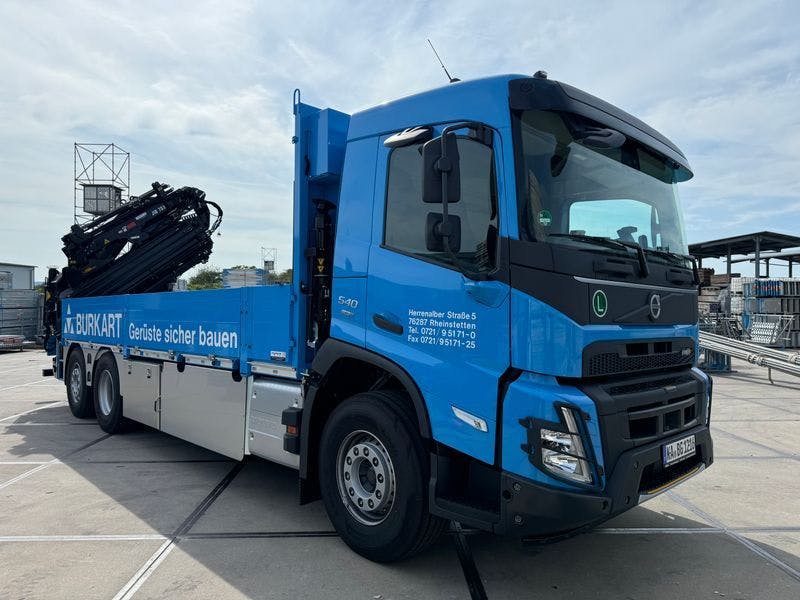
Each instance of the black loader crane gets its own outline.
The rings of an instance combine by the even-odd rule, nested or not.
[[[212,235],[221,223],[222,211],[219,205],[206,199],[204,191],[187,186],[176,190],[167,185],[155,182],[147,192],[114,210],[83,225],[73,225],[69,233],[63,237],[63,251],[69,262],[62,270],[50,268],[46,282],[44,312],[45,347],[55,345],[61,322],[60,303],[61,298],[145,293],[167,291],[176,278],[196,265],[207,261],[213,247]],[[209,205],[216,210],[216,218],[212,224]]]

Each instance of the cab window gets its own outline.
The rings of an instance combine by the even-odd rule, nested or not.
[[[495,245],[491,240],[497,236],[497,209],[493,151],[489,146],[468,138],[458,138],[460,165],[461,193],[459,202],[448,204],[448,214],[457,216],[460,221],[460,246],[456,253],[459,260],[481,270],[490,270],[494,260],[488,249]],[[385,221],[383,245],[388,248],[430,261],[452,265],[452,258],[448,253],[429,249],[429,244],[426,240],[426,226],[430,214],[441,214],[442,208],[440,204],[425,204],[422,199],[422,143],[393,149],[389,158]]]

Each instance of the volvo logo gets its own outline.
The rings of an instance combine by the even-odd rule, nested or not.
[[[661,301],[661,296],[658,294],[652,294],[649,301],[650,316],[652,320],[657,320],[661,315],[662,310]]]

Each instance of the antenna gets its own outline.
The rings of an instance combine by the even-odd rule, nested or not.
[[[446,68],[438,53],[432,43],[429,37],[427,40],[435,55],[437,59],[445,73],[450,83],[453,83],[461,81],[460,79],[452,77]]]

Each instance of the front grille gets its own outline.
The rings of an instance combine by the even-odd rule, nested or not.
[[[617,353],[609,352],[594,355],[588,358],[586,376],[592,377],[651,370],[668,368],[693,364],[694,360],[694,354],[693,350],[688,353],[681,351],[675,351],[666,353],[635,356],[621,356]]]
[[[669,338],[671,339],[631,341],[601,341],[588,345],[583,352],[583,377],[602,377],[674,368],[692,365],[695,359],[695,342],[689,338]]]
[[[648,391],[674,385],[689,383],[696,381],[691,376],[684,374],[678,376],[652,380],[652,379],[640,382],[615,385],[606,389],[611,396],[631,394]]]

